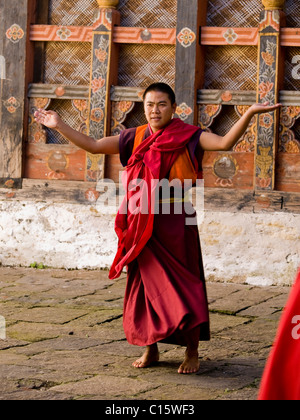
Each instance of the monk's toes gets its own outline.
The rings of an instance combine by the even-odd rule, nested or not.
[[[181,365],[178,370],[178,373],[181,374],[190,374],[197,373],[199,371],[200,367],[200,366],[196,368],[194,367],[190,367],[183,365]]]
[[[180,366],[178,370],[179,375],[180,374],[184,374],[185,372],[185,368],[182,366]]]
[[[143,361],[139,360],[138,360],[132,363],[133,368],[134,367],[137,368],[141,368],[145,367],[145,363]]]

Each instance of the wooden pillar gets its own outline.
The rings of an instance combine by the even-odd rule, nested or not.
[[[90,86],[88,127],[89,135],[95,139],[99,139],[109,135],[111,131],[111,108],[110,91],[112,85],[117,85],[118,79],[118,47],[113,41],[113,36],[114,26],[120,24],[120,13],[116,10],[120,0],[97,0],[99,5],[99,13],[98,26],[94,28],[92,42],[92,56]],[[105,155],[100,155],[94,156],[87,153],[87,162],[86,181],[96,181],[104,177]]]
[[[3,0],[0,5],[0,85],[0,187],[15,188],[21,187],[22,181],[22,152],[24,125],[24,100],[26,89],[24,76],[26,67],[26,44],[28,29],[28,13],[31,3],[29,0]]]
[[[187,123],[198,125],[197,90],[201,89],[204,81],[204,48],[200,46],[201,26],[206,25],[207,4],[207,0],[189,0],[187,7],[186,0],[178,0],[177,29],[176,60],[176,75],[175,86],[177,101],[177,116]]]
[[[271,105],[278,103],[279,98],[279,92],[283,79],[283,74],[282,67],[284,60],[280,44],[281,27],[285,24],[285,15],[282,10],[286,0],[263,0],[263,4],[265,8],[260,17],[259,32],[259,42],[258,53],[259,67],[258,80],[257,103],[264,103],[268,101]],[[275,189],[275,179],[276,157],[278,146],[279,123],[280,115],[279,111],[269,113],[258,116],[257,127],[257,138],[255,152],[255,179],[254,181],[255,189],[259,191],[269,191]]]

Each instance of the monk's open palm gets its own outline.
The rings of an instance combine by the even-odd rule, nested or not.
[[[47,111],[39,109],[39,110],[35,112],[34,116],[37,122],[44,125],[49,128],[52,129],[58,128],[57,127],[60,121],[60,118],[56,112],[52,111]]]
[[[270,106],[269,103],[270,102],[266,102],[262,104],[254,104],[251,108],[253,114],[258,114],[271,112],[282,107],[282,104],[278,104]]]

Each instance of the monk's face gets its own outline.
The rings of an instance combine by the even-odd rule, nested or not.
[[[172,105],[171,101],[167,93],[152,91],[154,92],[148,92],[145,98],[144,103],[145,114],[148,122],[150,125],[154,133],[162,129],[168,125],[172,119],[173,115],[176,110],[176,104]]]

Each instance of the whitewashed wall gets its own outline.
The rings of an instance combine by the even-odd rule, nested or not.
[[[10,202],[0,201],[0,264],[7,266],[28,266],[35,262],[56,268],[82,269],[109,268],[113,260],[118,245],[114,229],[114,216],[100,214],[95,207],[76,204],[20,202]],[[272,214],[256,214],[213,212],[206,212],[203,222],[200,227],[201,241],[207,280],[227,282],[244,282],[257,285],[292,284],[300,262],[299,255],[300,233],[300,215],[278,213]]]

